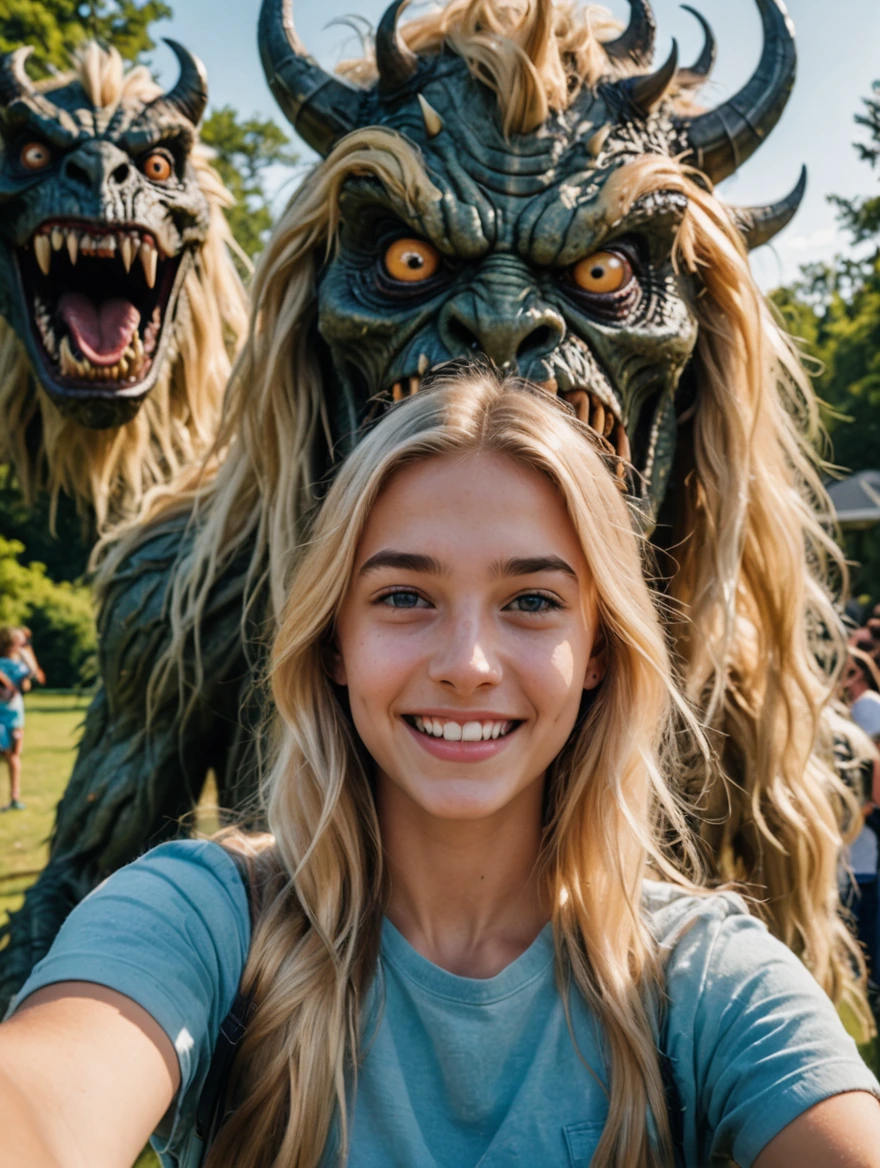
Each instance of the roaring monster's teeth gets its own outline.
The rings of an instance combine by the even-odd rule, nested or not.
[[[409,395],[413,396],[419,391],[421,379],[415,376],[411,376],[408,380],[409,388]]]
[[[148,286],[152,289],[155,285],[157,269],[158,253],[156,250],[148,241],[144,240],[141,246],[139,255],[142,263],[145,276]]]
[[[426,354],[422,353],[419,358],[417,367],[419,376],[422,378],[429,368],[429,360]]]
[[[64,243],[64,232],[60,227],[56,226],[52,228],[51,235],[51,244],[54,251],[59,251],[62,247]]]
[[[44,234],[39,234],[34,236],[34,249],[37,262],[43,274],[48,275],[50,270],[52,249],[48,235]]]
[[[403,399],[403,394],[401,382],[395,382],[392,387],[392,399],[395,403]]]
[[[79,247],[79,237],[77,232],[72,229],[68,229],[66,237],[67,248],[71,264],[76,265],[78,257]]]
[[[131,236],[122,233],[119,238],[119,248],[121,256],[126,272],[130,270],[133,260],[135,252],[135,245]]]

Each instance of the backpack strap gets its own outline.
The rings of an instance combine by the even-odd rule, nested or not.
[[[233,1063],[237,1049],[245,1034],[250,1015],[255,1005],[251,998],[239,991],[226,1018],[222,1022],[208,1072],[199,1097],[196,1114],[196,1135],[203,1141],[205,1155],[211,1146],[229,1113],[226,1108],[227,1091]],[[249,896],[249,882],[247,869],[243,859],[234,853],[227,852],[236,865],[247,895]]]

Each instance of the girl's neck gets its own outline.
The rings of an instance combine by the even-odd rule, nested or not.
[[[541,843],[543,781],[536,781],[498,814],[485,820],[447,820],[428,814],[390,780],[380,775],[377,780],[377,807],[391,887],[387,917],[420,954],[441,967],[460,976],[480,978],[493,977],[527,949],[550,917],[549,905],[536,869]]]

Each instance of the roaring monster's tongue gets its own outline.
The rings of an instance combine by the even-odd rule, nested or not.
[[[97,305],[86,295],[76,292],[69,292],[62,295],[58,302],[58,311],[80,351],[95,366],[113,366],[118,362],[133,338],[140,320],[140,313],[130,301],[120,298],[107,300]]]

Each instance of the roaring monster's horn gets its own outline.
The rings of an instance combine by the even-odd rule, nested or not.
[[[653,58],[656,36],[656,22],[649,3],[645,0],[630,0],[630,21],[625,31],[616,39],[605,43],[603,46],[607,55],[616,60],[628,60],[643,68],[650,65]]]
[[[32,96],[34,92],[34,88],[25,70],[25,62],[33,51],[33,46],[25,46],[0,55],[0,106],[7,106],[15,100]]]
[[[203,63],[193,54],[179,43],[169,38],[163,38],[165,42],[174,53],[178,61],[180,72],[177,82],[172,89],[151,103],[153,108],[169,107],[181,114],[194,126],[198,125],[205,110],[208,99],[207,73]]]
[[[677,76],[677,82],[683,87],[695,87],[704,83],[709,76],[714,66],[717,52],[717,46],[713,31],[710,25],[700,12],[689,5],[684,4],[680,6],[695,17],[701,25],[704,33],[704,44],[699,56],[691,67],[679,69]]]
[[[764,42],[762,54],[756,71],[743,89],[722,106],[681,124],[696,164],[715,184],[729,176],[752,155],[777,123],[785,107],[794,82],[796,63],[794,30],[782,0],[757,0],[762,19]]]
[[[773,239],[791,220],[797,211],[805,193],[807,178],[807,170],[803,165],[797,184],[787,196],[775,203],[763,206],[749,207],[729,207],[734,219],[745,240],[749,250],[759,247]]]
[[[358,126],[359,92],[335,76],[325,71],[307,53],[296,33],[293,20],[293,0],[263,0],[258,24],[258,46],[265,76],[273,95],[284,115],[301,137],[321,155],[326,157],[338,140]]]
[[[393,91],[411,79],[418,70],[418,57],[404,42],[399,33],[397,23],[400,13],[410,0],[393,0],[385,12],[378,26],[375,37],[375,52],[376,64],[379,76],[379,91],[385,93]]]

